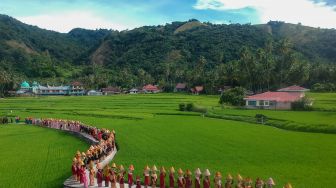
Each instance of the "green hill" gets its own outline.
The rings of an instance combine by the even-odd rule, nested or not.
[[[186,22],[173,22],[165,25],[155,26],[145,26],[131,30],[122,31],[104,30],[89,30],[77,28],[66,34],[46,30],[25,24],[6,15],[0,15],[0,75],[9,74],[10,82],[5,88],[11,88],[23,79],[37,80],[43,83],[64,83],[73,80],[83,81],[90,88],[96,88],[111,85],[116,85],[124,87],[132,87],[150,83],[160,84],[166,91],[171,91],[176,82],[186,82],[190,85],[204,85],[207,93],[214,93],[224,85],[240,85],[255,91],[273,89],[284,85],[297,84],[309,87],[316,83],[335,83],[336,65],[336,31],[332,29],[322,29],[290,24],[279,22],[271,22],[261,25],[222,24],[202,23],[193,19]]]

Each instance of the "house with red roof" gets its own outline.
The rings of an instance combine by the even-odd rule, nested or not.
[[[174,92],[185,92],[187,88],[187,84],[185,83],[177,83],[176,88],[175,86]]]
[[[276,91],[283,92],[305,92],[310,90],[303,87],[295,85],[293,85],[288,87],[282,88]]]
[[[198,95],[199,94],[202,92],[203,92],[204,88],[203,86],[194,86],[196,87],[192,88],[191,89],[192,94]]]
[[[302,92],[285,92],[280,91],[276,92],[267,92],[250,96],[248,96],[244,99],[246,102],[246,107],[248,108],[255,109],[259,108],[260,109],[291,109],[291,103],[299,100],[304,97],[304,93]]]
[[[151,84],[149,84],[144,86],[143,86],[142,90],[146,93],[156,93],[160,92],[160,89],[158,87]]]

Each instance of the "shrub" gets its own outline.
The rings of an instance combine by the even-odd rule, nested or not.
[[[188,103],[186,106],[186,111],[192,111],[194,107],[194,104],[192,103]]]
[[[207,109],[203,107],[197,106],[192,103],[180,103],[179,106],[179,110],[182,111],[197,112],[202,113],[206,113],[207,111]]]
[[[313,90],[311,91],[318,92],[335,92],[336,90],[336,85],[332,83],[317,83],[313,85],[311,89]]]
[[[256,118],[257,123],[261,123],[264,124],[267,120],[267,116],[266,116],[262,114],[256,114],[255,118]]]
[[[182,111],[186,111],[186,104],[184,103],[180,103],[179,106],[179,110]]]
[[[245,104],[244,99],[244,98],[246,94],[246,89],[242,87],[237,87],[230,89],[222,94],[220,98],[219,104],[230,104],[236,106],[241,106]]]
[[[291,109],[294,110],[303,110],[307,111],[312,109],[312,102],[308,97],[304,97],[298,101],[292,102],[291,105]]]

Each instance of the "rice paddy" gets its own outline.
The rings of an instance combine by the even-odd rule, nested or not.
[[[9,98],[0,101],[0,114],[40,117],[50,117],[79,120],[85,123],[99,127],[115,129],[120,150],[117,154],[114,162],[127,166],[134,163],[135,173],[141,175],[144,165],[153,165],[186,169],[207,168],[213,173],[218,170],[223,173],[240,174],[256,179],[258,177],[265,179],[272,176],[279,188],[289,181],[296,187],[309,188],[327,187],[336,183],[336,134],[330,134],[290,131],[263,125],[238,121],[234,121],[204,117],[200,114],[195,112],[178,112],[178,104],[182,102],[192,102],[220,114],[231,114],[245,116],[253,116],[257,113],[262,113],[271,117],[289,121],[293,121],[302,126],[311,125],[318,126],[322,124],[335,127],[336,113],[332,110],[336,105],[335,99],[336,94],[311,94],[319,111],[303,112],[284,111],[248,110],[226,108],[222,109],[218,104],[218,96],[196,96],[177,94],[159,94],[157,95],[128,95],[88,97],[51,97],[29,98]],[[7,187],[61,187],[64,180],[71,174],[70,169],[72,156],[77,149],[86,149],[88,145],[74,137],[58,131],[19,125],[0,125],[0,142],[2,151],[7,151],[0,153],[0,185]]]

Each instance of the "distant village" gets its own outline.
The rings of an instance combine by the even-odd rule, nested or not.
[[[70,96],[81,96],[85,95],[94,96],[108,95],[121,94],[139,94],[158,93],[163,91],[159,86],[150,84],[144,85],[143,87],[139,87],[127,89],[122,89],[119,87],[108,86],[108,87],[97,90],[87,90],[81,82],[75,81],[68,85],[64,86],[63,85],[59,86],[54,86],[49,85],[45,86],[41,85],[35,81],[30,84],[26,81],[22,82],[18,91],[13,91],[11,95],[22,96],[36,96],[34,95],[43,96],[50,96],[54,95],[55,96],[59,95]],[[178,92],[189,92],[196,95],[202,93],[204,89],[203,86],[197,86],[190,88],[187,87],[187,84],[183,83],[178,83],[173,91]]]
[[[156,85],[148,84],[142,87],[136,88],[127,89],[122,89],[118,87],[113,87],[111,86],[97,90],[86,90],[81,82],[76,81],[71,83],[70,85],[62,86],[49,86],[51,85],[43,86],[33,81],[30,85],[27,81],[22,82],[18,91],[12,92],[12,95],[19,96],[85,96],[83,95],[94,96],[112,95],[121,94],[147,94],[151,93],[153,94],[158,93],[163,91]],[[249,92],[244,99],[246,103],[244,107],[252,109],[290,109],[292,103],[301,99],[305,96],[305,92],[309,90],[300,86],[293,85],[288,87],[279,89],[273,92],[269,91],[263,93],[255,94]],[[174,92],[179,92],[190,93],[195,95],[199,95],[203,92],[204,88],[203,86],[197,86],[189,88],[186,83],[177,83],[175,87]],[[222,93],[231,88],[227,86],[218,90],[219,93]]]

